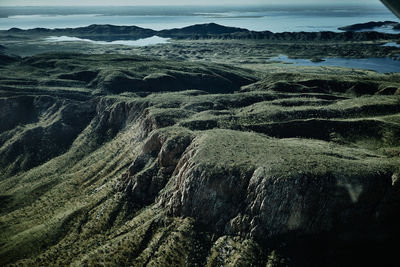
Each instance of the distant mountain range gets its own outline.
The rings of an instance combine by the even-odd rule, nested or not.
[[[381,21],[377,22],[373,21],[372,21],[365,23],[355,24],[338,28],[339,30],[348,31],[352,31],[369,30],[373,30],[374,28],[383,27],[392,27],[392,29],[399,30],[400,30],[400,23],[392,21]]]
[[[364,24],[358,24],[340,28],[349,32],[336,33],[334,32],[293,32],[275,33],[268,31],[251,31],[243,28],[229,27],[213,23],[202,24],[198,24],[182,28],[170,29],[158,31],[134,26],[96,25],[96,24],[85,27],[56,29],[37,28],[25,30],[17,28],[12,28],[6,31],[0,31],[0,34],[26,35],[24,34],[45,36],[64,35],[103,41],[126,40],[135,40],[150,37],[156,35],[161,37],[177,39],[254,39],[277,40],[325,41],[334,40],[341,40],[345,41],[352,40],[362,41],[388,39],[398,39],[400,35],[375,32],[355,32],[359,29],[372,28],[384,25],[395,24],[395,22],[371,22]],[[393,25],[395,28],[399,25]]]
[[[24,30],[17,28],[12,28],[5,32],[15,34],[31,34],[54,35],[69,35],[77,37],[87,37],[94,40],[103,40],[108,39],[115,40],[116,38],[121,39],[129,39],[131,40],[145,38],[157,35],[161,37],[176,38],[186,38],[195,35],[214,35],[250,32],[249,30],[240,28],[222,26],[214,23],[209,23],[207,24],[202,24],[194,25],[178,29],[173,29],[157,31],[151,29],[147,29],[135,26],[129,26],[101,25],[95,24],[85,27],[56,29],[38,28]]]

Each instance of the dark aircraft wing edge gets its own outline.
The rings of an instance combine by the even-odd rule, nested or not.
[[[400,17],[400,1],[398,0],[381,0],[381,2],[387,6],[399,19]]]

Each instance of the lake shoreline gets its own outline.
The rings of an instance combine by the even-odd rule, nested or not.
[[[374,32],[349,32],[345,33],[323,32],[289,32],[285,33],[257,32],[241,28],[223,26],[213,23],[199,24],[177,29],[156,31],[135,26],[91,25],[87,27],[59,29],[52,30],[40,28],[25,30],[14,28],[7,31],[0,31],[0,38],[3,48],[3,53],[20,56],[28,56],[36,54],[67,50],[73,52],[97,54],[109,53],[120,54],[137,54],[175,60],[206,61],[215,61],[232,64],[268,64],[265,59],[276,57],[282,54],[288,57],[315,61],[319,59],[327,58],[328,62],[308,62],[304,65],[320,67],[335,58],[347,59],[337,66],[354,67],[345,63],[357,59],[382,58],[382,67],[388,69],[384,65],[389,63],[397,67],[398,60],[400,53],[400,47],[396,45],[400,40],[400,34],[390,34]],[[371,67],[354,65],[369,70]],[[371,68],[380,71],[378,66]],[[389,62],[384,62],[386,57]],[[148,42],[142,40],[152,40]]]

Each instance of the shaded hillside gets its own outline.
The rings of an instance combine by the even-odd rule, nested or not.
[[[157,31],[157,35],[165,37],[173,38],[177,38],[184,37],[182,38],[193,36],[216,35],[226,34],[239,33],[239,32],[246,33],[251,31],[241,28],[223,26],[218,24],[212,23],[207,24],[199,24],[186,27],[167,30]]]
[[[43,36],[66,35],[84,38],[88,38],[94,40],[103,40],[108,41],[126,39],[133,40],[150,37],[156,35],[171,38],[188,37],[198,35],[202,36],[207,35],[212,35],[229,34],[239,32],[249,32],[249,30],[240,28],[228,27],[212,23],[206,24],[199,24],[178,29],[174,29],[157,31],[134,26],[99,25],[95,24],[86,27],[53,29],[39,28],[24,30],[17,28],[12,28],[6,31],[0,31],[7,34],[28,35],[39,35]]]
[[[395,248],[387,245],[398,239],[399,184],[400,126],[400,76],[365,73],[338,75],[329,71],[308,74],[295,72],[258,73],[225,65],[163,61],[144,57],[111,55],[48,54],[23,59],[3,65],[0,71],[0,141],[1,176],[0,185],[0,261],[2,265],[14,263],[29,266],[53,265],[176,266],[319,266],[389,265],[396,260]]]
[[[22,30],[18,28],[12,28],[5,32],[9,34],[21,34],[49,36],[60,35],[67,35],[84,38],[88,38],[94,40],[101,40],[108,41],[119,40],[129,38],[127,39],[133,40],[150,37],[156,34],[156,31],[135,26],[124,26],[104,25],[100,25],[94,24],[86,27],[70,28],[53,29],[41,28],[35,28],[26,30]]]

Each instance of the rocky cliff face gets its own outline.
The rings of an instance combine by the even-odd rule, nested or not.
[[[303,142],[299,139],[274,139],[255,134],[245,133],[240,134],[229,130],[209,130],[193,139],[194,132],[167,139],[157,133],[149,137],[145,143],[142,152],[135,160],[127,173],[123,175],[124,186],[120,187],[132,203],[142,207],[154,201],[155,196],[159,195],[156,202],[174,216],[184,216],[195,218],[198,223],[208,226],[210,230],[223,235],[238,235],[265,241],[272,237],[290,233],[303,234],[316,234],[343,229],[361,228],[375,223],[379,220],[380,204],[391,189],[394,177],[393,171],[383,158],[358,149],[346,149],[321,141],[313,141]]]
[[[174,215],[183,215],[195,218],[200,222],[210,226],[218,233],[241,235],[261,240],[293,231],[305,234],[316,234],[339,228],[363,225],[376,220],[376,208],[392,185],[391,177],[393,173],[380,164],[378,158],[367,159],[369,156],[360,151],[352,151],[353,155],[338,148],[333,149],[321,142],[303,144],[297,140],[276,140],[249,134],[238,135],[231,132],[217,131],[210,134],[199,142],[195,142],[182,158],[171,186],[175,188],[170,199],[165,196],[160,198]],[[260,160],[252,163],[232,161],[232,153],[245,154],[246,149],[252,151],[259,149],[258,154],[249,156]],[[217,152],[221,158],[216,165],[205,162],[198,157],[206,157]],[[307,160],[301,161],[302,156],[307,154]],[[206,143],[216,144],[211,146]]]
[[[2,177],[0,181],[0,226],[1,230],[0,257],[2,264],[46,265],[50,264],[84,266],[88,265],[219,266],[223,265],[242,266],[332,266],[356,264],[383,264],[394,260],[394,248],[387,245],[398,237],[399,182],[399,100],[397,95],[400,82],[399,75],[338,75],[331,73],[270,73],[261,77],[256,73],[226,66],[167,62],[134,57],[59,54],[20,59],[1,68],[0,154]],[[138,80],[151,87],[139,87],[120,78],[110,79],[108,75]],[[95,68],[88,63],[97,61]]]

